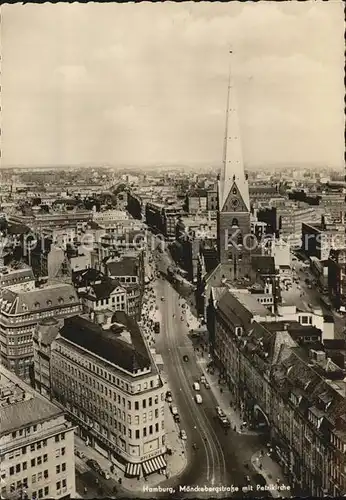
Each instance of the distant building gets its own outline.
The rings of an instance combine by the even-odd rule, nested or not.
[[[342,248],[344,249],[331,250],[330,255],[328,261],[328,282],[329,294],[334,305],[338,309],[346,313],[346,248]]]
[[[111,221],[115,221],[130,220],[128,215],[125,211],[113,209],[111,210],[107,210],[93,213],[93,220],[99,224],[101,224],[101,226],[104,222]]]
[[[327,226],[324,224],[309,224],[303,223],[302,228],[302,248],[309,257],[316,257],[320,260],[324,260],[328,259],[331,249],[335,249],[344,248],[346,245],[346,234],[344,225],[336,226],[338,225],[331,225]]]
[[[218,209],[218,190],[217,185],[216,183],[213,187],[207,190],[207,210],[208,212],[215,211],[215,213]]]
[[[71,419],[76,422],[82,438],[107,457],[129,476],[137,477],[167,468],[164,456],[166,451],[164,418],[165,392],[162,381],[145,341],[139,325],[122,312],[116,312],[102,327],[80,317],[76,317],[66,320],[51,348],[51,369],[52,397],[66,406]],[[79,388],[78,393],[73,389],[77,384]]]
[[[169,239],[175,240],[176,224],[179,217],[182,213],[182,207],[175,205],[176,206],[165,205],[161,203],[151,203],[146,203],[145,213],[146,221],[149,226],[157,232],[162,234]]]
[[[0,364],[0,398],[1,416],[0,439],[1,485],[1,498],[11,499],[26,498],[40,499],[47,498],[65,500],[76,497],[75,474],[74,427],[66,421],[64,411],[28,386]]]
[[[207,190],[195,189],[197,190],[192,190],[188,192],[185,198],[185,210],[190,214],[196,214],[199,212],[207,212]]]
[[[133,218],[141,220],[142,218],[142,202],[139,196],[131,192],[128,193],[127,204],[127,209],[130,214]]]

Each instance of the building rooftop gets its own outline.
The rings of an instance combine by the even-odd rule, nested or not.
[[[122,260],[109,262],[106,265],[110,276],[138,276],[138,262],[137,258],[133,257],[126,257],[126,256],[121,259]]]
[[[65,320],[64,325],[60,331],[60,335],[65,339],[80,347],[129,372],[134,374],[139,370],[151,367],[152,363],[150,354],[145,343],[138,323],[120,310],[114,313],[110,323],[106,329],[79,316],[76,316]]]
[[[275,274],[275,261],[274,257],[270,256],[254,255],[251,259],[251,265],[253,269],[261,274]]]
[[[112,292],[118,288],[123,290],[118,280],[107,278],[109,277],[104,277],[101,282],[94,283],[89,285],[86,290],[81,291],[79,294],[82,298],[82,296],[90,298],[92,300],[100,300],[109,298]]]
[[[34,275],[31,267],[27,266],[23,266],[13,267],[5,266],[7,267],[0,268],[0,285],[12,284],[17,281],[22,281],[26,280],[27,281],[34,280]]]
[[[267,316],[273,316],[273,313],[271,311],[258,301],[255,294],[245,293],[239,290],[232,290],[230,293],[249,311],[254,315]]]
[[[23,284],[22,289],[14,291],[7,289],[0,290],[0,311],[9,315],[16,315],[30,312],[39,311],[43,309],[50,309],[67,304],[75,304],[79,302],[79,299],[73,286],[69,284],[58,283],[56,284],[46,285],[39,288],[29,289]]]
[[[268,331],[273,332],[287,330],[294,340],[300,337],[321,337],[322,333],[320,329],[310,325],[302,325],[297,321],[276,321],[272,323],[267,321],[264,325]]]
[[[0,435],[7,434],[13,430],[45,420],[57,417],[63,414],[63,410],[42,396],[20,379],[0,365],[0,389],[1,393],[0,402],[1,422],[0,431]]]

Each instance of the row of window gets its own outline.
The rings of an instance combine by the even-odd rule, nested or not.
[[[137,283],[138,279],[136,276],[127,277],[121,276],[112,276],[115,278],[119,280],[119,282],[124,283]]]
[[[33,348],[31,342],[30,344],[24,347],[16,348],[9,348],[8,347],[7,352],[9,356],[22,355],[28,354],[32,353]]]
[[[26,436],[30,434],[32,432],[36,432],[38,428],[38,426],[37,425],[33,425],[17,431],[12,432],[12,438],[14,439],[17,437]],[[47,440],[43,440],[42,442],[42,446],[47,446]],[[27,447],[26,446],[22,448],[22,453],[25,454],[26,452]],[[38,446],[41,442],[39,442],[35,444]]]
[[[132,415],[127,413],[127,420],[126,417],[126,413],[116,406],[105,400],[92,392],[88,397],[78,397],[74,391],[67,387],[62,382],[56,381],[56,387],[65,394],[66,398],[70,401],[78,401],[82,407],[90,409],[96,415],[103,419],[112,421],[112,417],[107,415],[107,411],[112,413],[114,416],[118,416],[118,419],[126,421],[130,424],[140,425],[140,415],[134,415],[134,421],[132,421]],[[154,408],[156,409],[141,414],[144,424],[148,418],[150,420],[159,418],[159,408]],[[139,402],[135,401],[135,410],[139,410]],[[159,404],[158,396],[154,398],[155,404]],[[149,407],[152,407],[152,398],[149,398]],[[164,405],[161,408],[161,414],[164,415]],[[131,402],[128,401],[128,407],[131,411]],[[146,400],[144,400],[143,408],[146,409]],[[164,401],[164,392],[161,395],[161,400]],[[99,404],[97,405],[92,404],[95,400]],[[83,390],[80,390],[80,395],[83,396]],[[85,394],[88,391],[84,390]]]
[[[21,480],[17,481],[17,483],[10,483],[10,493],[14,492],[14,491],[28,488],[28,478],[24,478]],[[49,486],[45,486],[44,488],[41,488],[37,491],[32,491],[32,499],[38,498],[49,497]],[[67,479],[62,480],[57,482],[56,487],[57,493],[63,488],[67,488]],[[6,486],[1,488],[1,497],[4,498],[7,492]],[[31,482],[36,483],[36,480]]]
[[[15,317],[9,317],[8,320],[9,322],[14,324],[21,323],[28,321],[31,321],[36,319],[38,320],[42,318],[53,316],[57,314],[58,313],[66,314],[70,313],[77,312],[81,309],[79,305],[72,307],[67,307],[63,309],[40,312],[40,313],[29,314],[25,316]],[[27,311],[27,306],[25,310],[24,304],[22,309]]]
[[[102,306],[104,305],[108,305],[112,303],[114,304],[116,300],[117,303],[126,301],[125,300],[125,296],[123,293],[122,295],[112,296],[114,297],[99,300],[98,302],[97,300],[97,304]]]
[[[10,336],[8,338],[8,344],[10,345],[27,343],[32,341],[32,335],[27,335],[18,337]],[[14,341],[18,340],[17,341],[17,342]]]
[[[11,466],[9,469],[9,475],[11,476],[19,473],[23,471],[27,470],[28,465],[28,461],[24,461],[24,462],[16,464],[15,466]],[[33,467],[43,464],[42,463],[42,462],[46,463],[48,460],[48,455],[46,454],[44,455],[33,459],[32,458],[30,463],[32,468]]]
[[[94,387],[96,388],[106,395],[110,395],[112,398],[112,390],[107,387],[79,369],[76,368],[69,363],[62,360],[59,360],[57,364],[68,372],[84,381],[88,383],[90,387]],[[117,377],[107,372],[98,366],[88,362],[88,368],[95,373],[100,376],[104,378],[113,384],[128,392],[133,389],[128,385],[130,384],[124,382]],[[147,381],[142,384],[137,384],[136,390],[139,392],[142,390],[147,390],[150,388],[154,388],[154,380],[150,380],[149,382]],[[59,376],[64,374],[61,372],[59,372]],[[68,354],[67,357],[71,357]]]

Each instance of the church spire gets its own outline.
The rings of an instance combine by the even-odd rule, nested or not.
[[[223,163],[219,187],[219,210],[223,210],[222,209],[234,184],[235,183],[247,209],[250,210],[249,192],[247,176],[245,175],[243,161],[241,144],[235,88],[232,75],[232,64],[233,54],[230,50],[230,65],[227,102],[226,120]]]

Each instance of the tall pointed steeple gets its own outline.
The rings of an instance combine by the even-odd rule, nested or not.
[[[230,65],[227,104],[224,149],[223,165],[219,185],[219,211],[223,210],[225,203],[228,198],[230,191],[235,187],[239,192],[247,209],[250,210],[250,206],[248,182],[244,169],[241,143],[238,116],[237,102],[232,72],[233,54],[231,50],[229,57],[230,57]]]

